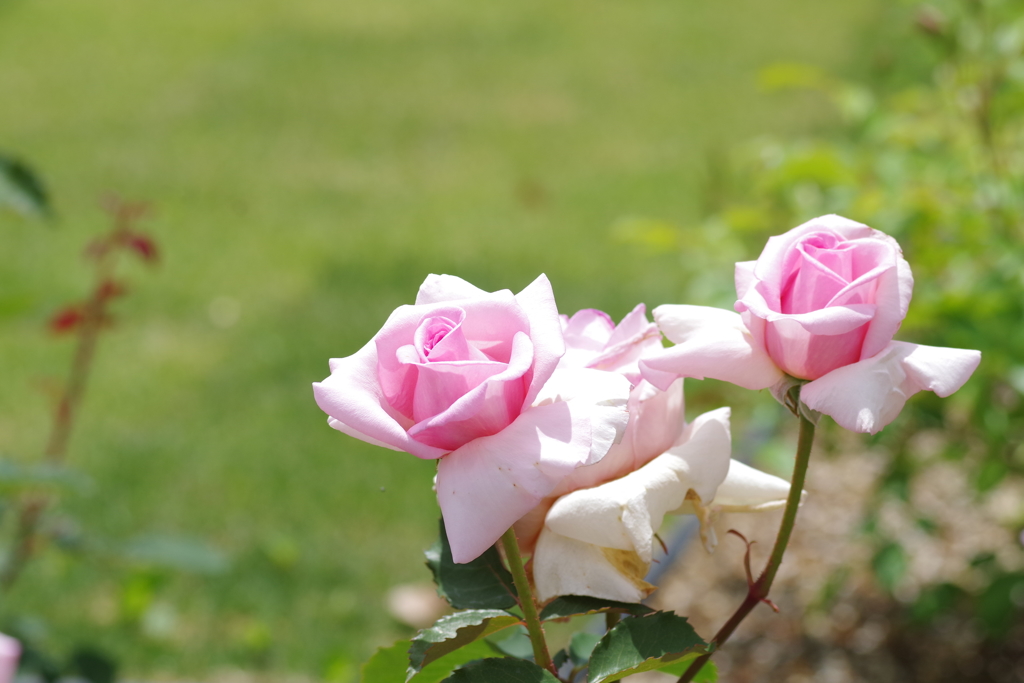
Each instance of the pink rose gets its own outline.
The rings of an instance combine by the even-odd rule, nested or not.
[[[0,633],[0,683],[9,683],[14,680],[15,675],[21,652],[21,646],[18,640]]]
[[[863,225],[835,215],[817,218],[769,241],[758,260],[736,265],[737,310],[740,314],[694,306],[661,306],[654,313],[660,329],[676,346],[640,363],[645,379],[663,387],[679,376],[720,378],[750,389],[768,388],[784,380],[784,374],[809,382],[801,389],[801,400],[810,408],[832,416],[839,424],[854,431],[875,433],[894,419],[910,396],[924,389],[945,397],[962,387],[981,361],[979,351],[929,347],[892,340],[907,312],[913,288],[913,277],[895,239]]]
[[[609,380],[606,373],[588,371],[570,376],[555,371],[565,349],[554,299],[547,277],[541,276],[516,296],[506,290],[488,294],[458,277],[430,275],[421,287],[415,305],[398,307],[375,337],[355,355],[330,361],[331,376],[313,386],[317,404],[328,414],[331,427],[360,439],[427,459],[438,459],[437,492],[455,562],[467,562],[477,557],[578,466],[598,462],[619,437],[627,419],[625,407],[629,386],[625,379]]]

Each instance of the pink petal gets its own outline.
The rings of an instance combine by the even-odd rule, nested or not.
[[[645,337],[650,333],[651,326],[657,328],[647,320],[645,304],[641,303],[634,307],[618,324],[607,341],[609,348],[620,344],[633,342],[637,339]]]
[[[783,281],[786,254],[790,252],[794,244],[809,233],[821,231],[833,231],[847,239],[857,239],[882,234],[867,226],[837,215],[827,215],[815,218],[780,235],[771,237],[757,260],[754,270],[757,279],[779,282]]]
[[[595,464],[578,468],[559,483],[550,495],[560,496],[579,489],[590,488],[620,477],[642,466],[674,445],[685,427],[684,413],[683,380],[675,380],[668,391],[662,392],[645,381],[631,391],[629,398],[629,420],[621,442],[612,446],[605,457]]]
[[[414,417],[421,420],[409,429],[409,436],[421,443],[447,450],[456,450],[475,438],[496,434],[513,422],[522,411],[526,389],[525,379],[534,356],[533,345],[525,333],[517,332],[513,340],[513,350],[508,364],[471,362],[463,363],[431,363],[417,366],[418,374],[415,389]]]
[[[875,302],[878,307],[874,318],[869,325],[862,348],[861,359],[869,358],[883,350],[897,332],[907,314],[912,296],[914,282],[911,270],[894,240],[885,235],[896,247],[896,267],[888,270],[878,279],[875,294]]]
[[[757,344],[738,314],[722,309],[684,305],[664,305],[655,309],[654,316],[660,329],[676,346],[654,353],[639,361],[641,373],[654,386],[666,390],[677,377],[712,378],[727,381],[752,390],[767,388],[783,378],[783,374],[769,357],[764,348]]]
[[[790,321],[798,325],[810,333],[822,335],[837,335],[849,332],[871,321],[876,311],[876,304],[854,304],[829,307],[801,314],[786,314],[778,312],[777,305],[773,308],[766,298],[768,283],[760,282],[746,292],[745,296],[736,302],[735,309],[740,313],[748,311],[770,323],[781,321]]]
[[[534,347],[534,364],[528,387],[525,404],[530,405],[553,373],[566,349],[563,339],[561,324],[550,283],[546,275],[542,274],[516,296],[516,300],[529,318],[529,334]]]
[[[416,305],[438,303],[486,297],[489,293],[456,276],[429,274],[421,286],[416,297]]]
[[[599,352],[605,347],[615,328],[613,321],[606,313],[596,309],[583,309],[573,314],[572,318],[567,318],[563,327],[563,333],[567,349],[576,349],[594,352]]]
[[[860,361],[863,341],[868,328],[866,324],[842,334],[828,335],[812,334],[793,319],[782,319],[765,324],[765,348],[775,363],[787,374],[803,379],[816,379],[839,367]]]
[[[804,386],[801,391],[801,399],[810,408],[831,416],[843,427],[857,432],[876,433],[896,418],[910,396],[920,391],[930,390],[943,397],[952,394],[968,380],[980,362],[981,355],[979,351],[926,346],[894,341],[875,356],[851,365],[839,368]]]
[[[405,429],[413,423],[388,404],[378,380],[376,342],[372,340],[352,356],[331,360],[331,375],[322,382],[313,384],[314,394],[318,406],[334,420],[331,424],[335,429],[370,442],[408,452],[420,458],[436,460],[448,452],[411,439]]]
[[[647,321],[644,304],[639,304],[622,321],[609,339],[605,348],[588,362],[587,367],[621,373],[628,377],[635,384],[641,380],[638,365],[640,358],[662,349],[661,334],[657,326]]]
[[[591,452],[587,459],[578,466],[593,465],[602,459],[613,445],[621,441],[629,419],[628,404],[631,388],[629,381],[620,374],[585,368],[557,369],[543,387],[534,404],[540,406],[555,402],[568,402],[574,414],[585,414],[591,425]]]
[[[437,494],[455,563],[466,563],[476,558],[499,539],[503,533],[547,496],[562,478],[591,456],[591,421],[585,411],[572,409],[568,402],[549,404],[528,410],[499,434],[474,440],[441,460],[438,467]]]
[[[737,298],[743,298],[747,291],[756,284],[756,278],[754,273],[756,261],[748,261],[746,262],[738,262],[735,264],[734,277],[735,287],[737,294]]]

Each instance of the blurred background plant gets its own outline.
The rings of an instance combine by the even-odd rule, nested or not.
[[[149,208],[144,204],[131,204],[112,196],[103,201],[111,223],[110,230],[88,243],[83,254],[93,270],[92,288],[86,300],[64,306],[52,315],[46,327],[52,335],[72,337],[76,343],[66,381],[48,383],[40,387],[52,401],[52,418],[41,458],[6,456],[0,459],[0,603],[6,607],[20,577],[40,554],[61,553],[64,558],[130,565],[135,569],[123,586],[123,619],[130,622],[150,617],[155,585],[166,579],[168,571],[223,573],[227,560],[216,550],[195,539],[144,534],[124,541],[104,538],[102,530],[86,529],[61,506],[61,497],[94,493],[92,479],[68,463],[70,444],[92,372],[100,336],[117,322],[111,305],[129,292],[129,286],[118,274],[118,260],[127,255],[153,266],[159,257],[155,241],[137,226]],[[19,673],[37,676],[48,683],[66,675],[92,683],[111,683],[116,679],[117,663],[110,655],[94,646],[83,632],[71,644],[70,652],[50,652],[45,635],[45,620],[36,614],[0,609],[0,622],[4,631],[18,638],[22,646]],[[53,219],[53,209],[42,179],[27,163],[0,155],[0,205],[25,219]]]

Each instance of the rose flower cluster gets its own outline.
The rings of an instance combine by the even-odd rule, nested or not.
[[[977,351],[931,347],[893,340],[910,305],[914,279],[896,241],[881,232],[837,216],[824,216],[770,239],[758,261],[736,264],[736,311],[686,305],[660,305],[651,323],[641,303],[616,326],[606,314],[591,309],[560,317],[549,281],[542,275],[520,293],[486,292],[457,277],[429,275],[413,304],[397,308],[374,338],[352,356],[330,360],[331,376],[314,386],[315,399],[335,429],[368,442],[437,461],[436,493],[455,563],[471,562],[496,543],[511,526],[532,559],[533,578],[540,601],[561,595],[584,595],[629,602],[641,601],[654,588],[643,580],[651,564],[655,534],[667,513],[697,515],[706,547],[715,546],[713,519],[718,510],[755,511],[784,506],[790,483],[731,459],[729,408],[721,408],[685,421],[682,378],[715,378],[755,390],[770,389],[781,399],[793,385],[808,412],[828,415],[848,430],[875,433],[896,418],[909,396],[925,389],[945,397],[963,386],[981,360]]]

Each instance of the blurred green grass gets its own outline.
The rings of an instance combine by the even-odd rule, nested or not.
[[[542,271],[550,275],[562,311],[596,306],[619,318],[640,300],[652,306],[676,300],[684,286],[677,259],[701,259],[701,254],[657,255],[615,242],[609,228],[625,216],[648,216],[682,225],[698,217],[702,167],[708,153],[757,133],[803,129],[823,120],[819,108],[777,102],[757,92],[753,73],[769,61],[801,61],[839,70],[856,61],[858,42],[878,3],[743,0],[720,4],[672,0],[469,3],[450,0],[143,2],[123,0],[0,0],[0,145],[29,159],[50,182],[60,218],[53,229],[0,216],[0,452],[27,459],[41,451],[49,415],[41,381],[65,374],[71,348],[43,334],[45,319],[59,305],[84,293],[89,274],[78,252],[106,224],[96,202],[105,191],[152,201],[156,214],[145,226],[157,236],[164,257],[159,270],[128,269],[133,294],[119,305],[120,324],[104,339],[70,460],[97,482],[92,494],[65,497],[61,509],[90,534],[115,541],[148,531],[204,536],[231,555],[234,568],[221,578],[178,575],[158,580],[102,557],[76,563],[50,553],[35,564],[3,611],[44,617],[56,651],[86,639],[116,653],[129,671],[195,673],[226,665],[321,674],[332,665],[339,671],[407,631],[378,611],[388,585],[427,578],[420,555],[436,533],[431,464],[360,443],[329,430],[308,385],[326,375],[328,357],[351,354],[368,340],[395,306],[409,302],[427,272],[453,272],[486,289],[520,289]],[[137,592],[175,618],[163,630],[129,619]],[[214,324],[210,303],[224,296],[238,303],[239,322],[225,329]],[[707,274],[728,283],[732,273]]]

